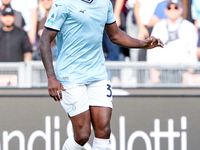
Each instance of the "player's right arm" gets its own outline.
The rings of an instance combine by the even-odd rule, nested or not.
[[[40,41],[40,46],[41,58],[46,71],[47,76],[48,80],[48,87],[49,95],[54,98],[55,101],[60,101],[62,99],[62,95],[61,90],[65,90],[62,85],[57,79],[55,74],[53,66],[53,62],[51,50],[51,43],[57,34],[58,31],[53,30],[45,28],[42,34]]]

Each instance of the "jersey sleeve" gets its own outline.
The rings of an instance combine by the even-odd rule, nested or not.
[[[106,24],[111,24],[115,22],[116,22],[114,16],[113,11],[113,7],[111,1],[109,0],[109,2],[108,11]]]
[[[67,17],[68,11],[68,10],[65,4],[64,4],[63,0],[55,0],[50,11],[44,26],[46,28],[58,31],[60,31],[61,28],[63,24]]]

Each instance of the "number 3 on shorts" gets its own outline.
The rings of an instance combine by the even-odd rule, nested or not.
[[[107,97],[111,97],[112,95],[111,85],[107,84],[107,90],[111,91],[110,92],[110,95],[107,95]]]

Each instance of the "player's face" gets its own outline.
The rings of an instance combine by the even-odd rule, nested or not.
[[[14,23],[14,16],[10,15],[7,15],[3,16],[2,14],[1,18],[2,24],[7,27],[9,27],[13,25]]]
[[[50,10],[53,2],[53,0],[41,0],[43,6],[46,10]]]
[[[5,6],[6,5],[10,4],[11,0],[2,0],[2,2]]]
[[[167,17],[171,20],[176,20],[177,19],[181,16],[182,12],[182,8],[174,4],[170,4],[166,9],[166,13]]]

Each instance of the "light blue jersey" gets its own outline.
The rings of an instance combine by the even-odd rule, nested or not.
[[[55,0],[53,4],[46,22],[44,27],[51,29],[59,31],[57,35],[57,40],[58,52],[55,69],[56,77],[63,85],[77,83],[87,83],[87,82],[103,80],[108,78],[104,62],[105,62],[104,56],[102,48],[102,40],[103,32],[105,24],[111,24],[115,22],[112,5],[110,0],[93,0],[89,1],[85,0]]]

